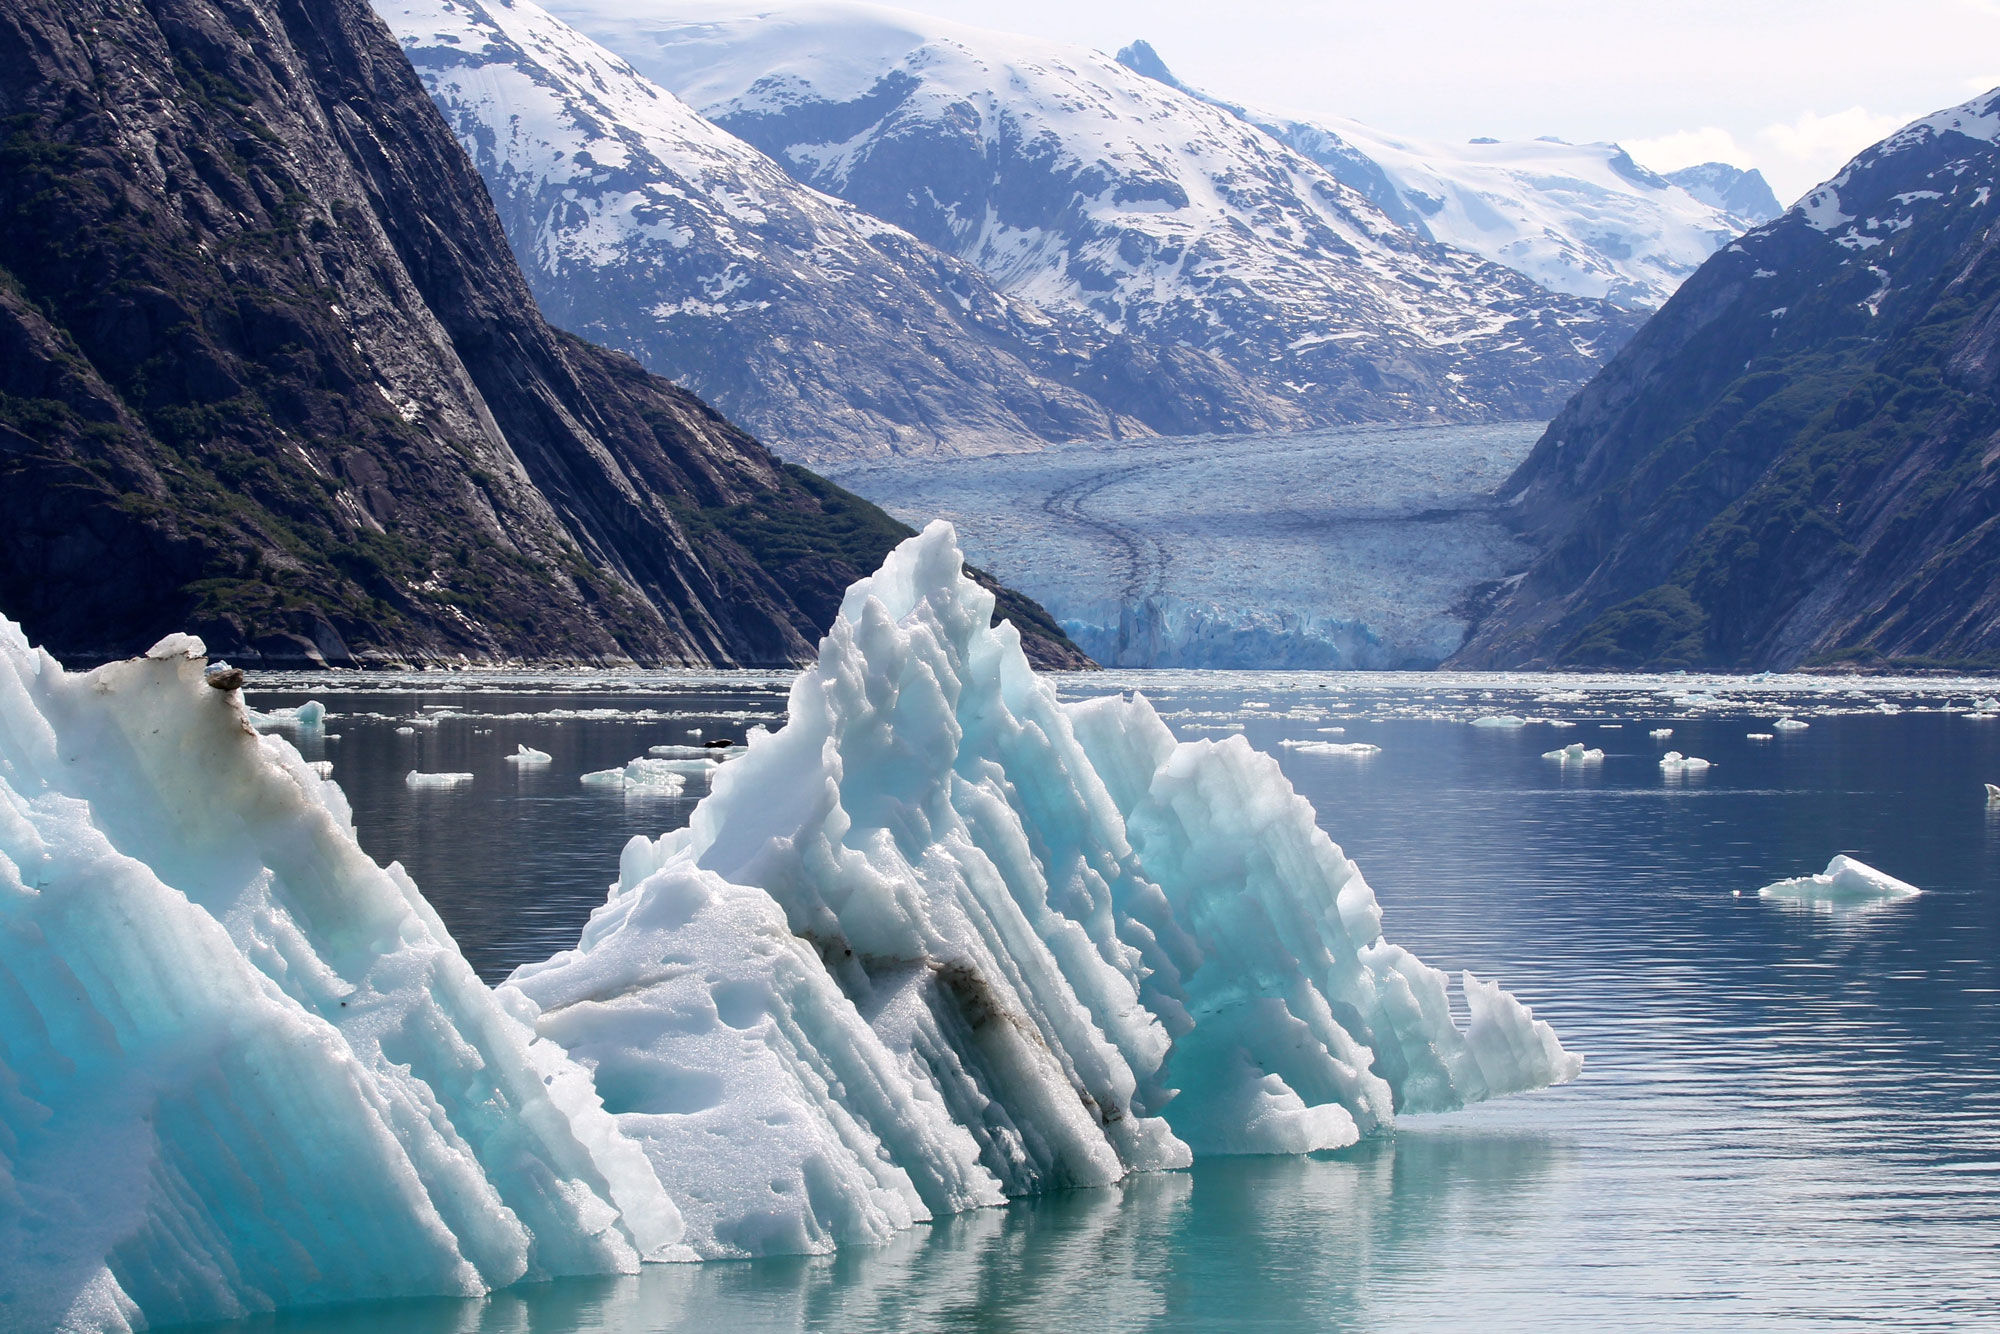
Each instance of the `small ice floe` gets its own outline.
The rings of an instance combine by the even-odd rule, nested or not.
[[[1622,730],[1623,725],[1616,723],[1598,723],[1600,730]]]
[[[1381,747],[1372,743],[1360,742],[1343,743],[1287,738],[1278,742],[1280,746],[1305,754],[1323,755],[1366,756],[1381,753]]]
[[[1649,732],[1650,737],[1663,740],[1671,737],[1674,733],[1674,729],[1670,728],[1656,728]]]
[[[679,795],[684,789],[687,777],[675,767],[675,762],[653,757],[637,757],[621,767],[587,773],[581,776],[580,783],[589,786],[617,787],[627,790],[638,790],[657,795],[670,796]]]
[[[1805,730],[1810,726],[1807,722],[1794,718],[1786,717],[1778,720],[1772,724],[1774,731],[1781,732],[1789,732]]]
[[[1319,733],[1329,735],[1344,735],[1346,731],[1345,727],[1341,726],[1330,726],[1316,729]]]
[[[468,772],[445,772],[427,773],[411,769],[406,775],[405,782],[408,787],[422,789],[434,789],[453,788],[474,782],[475,774]]]
[[[1526,727],[1527,722],[1525,718],[1515,715],[1487,715],[1474,719],[1471,725],[1478,728],[1511,729]]]
[[[275,709],[267,711],[249,710],[251,725],[260,728],[296,728],[302,730],[317,730],[323,727],[326,716],[326,709],[322,701],[310,700],[296,707]]]
[[[1564,765],[1597,763],[1603,761],[1604,753],[1601,749],[1587,748],[1580,742],[1570,744],[1562,748],[1543,753],[1542,759],[1558,761]]]
[[[1835,855],[1822,873],[1779,881],[1760,888],[1760,897],[1836,907],[1886,902],[1915,897],[1921,890],[1846,855]]]
[[[725,752],[739,748],[706,743],[702,745],[689,745],[667,744],[651,746],[648,750],[648,756],[669,759],[708,759],[718,761],[727,757]]]
[[[1765,732],[1750,732],[1745,734],[1747,740],[1759,742],[1768,742],[1775,739],[1774,734]]]
[[[308,761],[307,765],[320,779],[331,779],[334,767],[331,761],[321,760],[319,761]]]
[[[526,767],[544,766],[552,763],[552,755],[517,743],[517,751],[513,754],[505,757],[506,762]]]
[[[2000,802],[2000,785],[1996,785],[1988,782],[1985,786],[1988,802],[1993,803]]]
[[[395,734],[401,736],[414,736],[416,733],[416,728],[409,726],[400,726],[395,729]]]
[[[1703,758],[1686,756],[1677,751],[1669,751],[1660,761],[1661,770],[1670,773],[1681,773],[1705,771],[1711,767],[1711,762]]]

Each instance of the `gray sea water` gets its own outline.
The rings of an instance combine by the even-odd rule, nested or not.
[[[1401,1123],[1393,1136],[1313,1159],[1235,1159],[943,1220],[882,1247],[807,1259],[651,1267],[637,1277],[528,1285],[481,1300],[363,1305],[240,1322],[230,1329],[472,1331],[1607,1329],[1965,1328],[2000,1325],[2000,815],[1981,785],[2000,780],[2000,720],[1965,716],[1994,683],[1181,673],[1064,678],[1071,695],[1141,687],[1186,737],[1240,732],[1271,749],[1379,893],[1388,935],[1434,964],[1501,980],[1588,1058],[1583,1078],[1566,1088]],[[416,678],[356,691],[353,678],[287,679],[253,693],[260,706],[322,698],[335,715],[301,749],[333,762],[371,854],[404,861],[488,979],[570,943],[613,875],[623,839],[684,824],[701,787],[668,799],[585,788],[577,777],[664,744],[731,736],[782,716],[782,681],[723,676],[570,679]],[[1921,897],[1868,911],[1820,912],[1758,898],[1761,884],[1820,869],[1842,850],[1923,888]],[[1287,749],[1282,740],[1372,741],[1381,753],[1359,758]],[[409,768],[475,772],[461,790],[410,791]],[[1602,764],[1566,769],[1541,755],[1574,740],[1606,751]],[[522,741],[555,755],[548,770],[516,772],[500,758]],[[1671,777],[1657,763],[1668,747],[1715,762],[1705,774]],[[1472,718],[1509,713],[1535,720],[1517,728],[1472,727]]]

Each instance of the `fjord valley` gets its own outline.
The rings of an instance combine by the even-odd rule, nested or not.
[[[785,663],[807,658],[848,585],[909,531],[859,499],[777,458],[689,393],[544,322],[514,262],[485,190],[380,21],[358,3],[312,11],[188,0],[153,11],[49,4],[11,5],[0,34],[7,134],[0,183],[0,301],[8,345],[0,410],[0,602],[40,643],[85,658],[134,653],[169,631],[192,629],[241,662],[540,661],[673,664]],[[1082,660],[1012,595],[1032,641],[1067,661]]]
[[[0,1334],[1006,1330],[1963,1328],[2000,1307],[2000,695],[1995,594],[1998,91],[1926,116],[1818,115],[1802,79],[1902,108],[1964,99],[2000,13],[1943,0],[1908,26],[1843,7],[1583,7],[1558,26],[1470,0],[1335,15],[1095,1],[982,15],[968,0],[911,0],[923,13],[829,0],[0,0]],[[1706,82],[1654,78],[1696,51]]]

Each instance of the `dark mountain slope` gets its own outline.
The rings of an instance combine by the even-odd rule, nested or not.
[[[439,659],[737,664],[794,662],[808,655],[846,587],[905,531],[872,506],[774,458],[696,399],[623,358],[549,329],[537,313],[482,186],[395,43],[365,5],[349,0],[13,0],[0,18],[0,605],[65,658],[131,653],[170,629],[194,628],[219,652],[253,661]]]
[[[1453,665],[1785,666],[1841,658],[2000,663],[2000,229],[1999,92],[1917,122],[1856,158],[1842,174],[1705,264],[1617,358],[1568,405],[1502,492],[1547,550],[1536,566],[1500,592]]]

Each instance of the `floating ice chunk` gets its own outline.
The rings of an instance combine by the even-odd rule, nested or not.
[[[1358,756],[1366,756],[1381,753],[1381,746],[1364,742],[1339,743],[1290,738],[1279,741],[1280,746],[1306,754]]]
[[[153,656],[71,675],[0,620],[0,1021],[6,1044],[0,1115],[0,1325],[21,1329],[149,1327],[363,1297],[478,1293],[528,1278],[634,1269],[641,1257],[678,1255],[679,1217],[641,1153],[598,1107],[588,1074],[483,987],[412,883],[398,869],[377,867],[356,844],[340,788],[318,778],[286,740],[250,732],[239,693],[209,689],[191,638]]]
[[[258,728],[272,728],[291,727],[303,730],[317,730],[323,727],[327,711],[322,701],[310,700],[299,706],[262,711],[246,708],[246,715],[252,725]]]
[[[309,761],[306,766],[322,779],[331,779],[334,767],[332,761]]]
[[[1685,756],[1677,751],[1670,751],[1660,760],[1660,768],[1669,773],[1703,772],[1711,767],[1711,761],[1698,757]]]
[[[1785,899],[1802,902],[1837,905],[1898,900],[1918,895],[1921,891],[1916,887],[1890,876],[1846,855],[1835,855],[1823,873],[1779,881],[1759,889],[1760,897]]]
[[[1527,726],[1527,719],[1514,715],[1488,715],[1473,719],[1472,726],[1482,728],[1507,729],[1520,728]]]
[[[686,776],[677,766],[679,762],[643,756],[629,761],[623,767],[586,773],[579,778],[581,783],[592,786],[614,786],[630,790],[636,789],[663,796],[679,795],[685,788]]]
[[[2000,715],[2000,698],[1990,697],[1981,697],[1975,701],[1974,707],[1979,713]]]
[[[1319,733],[1329,735],[1344,735],[1346,731],[1345,726],[1330,726],[1316,729]]]
[[[983,1195],[1108,1182],[1205,1152],[1271,1152],[1333,1147],[1388,1124],[1396,1112],[1434,1110],[1574,1077],[1581,1063],[1523,1008],[1462,979],[1474,1027],[1453,1025],[1447,978],[1381,938],[1375,897],[1276,766],[1240,738],[1179,743],[1143,696],[1063,705],[1027,664],[1012,625],[992,626],[993,597],[965,579],[950,526],[933,525],[850,591],[814,665],[793,684],[788,722],[719,770],[687,830],[627,847],[617,889],[570,956],[516,975],[542,1008],[541,1030],[610,1071],[621,1121],[674,1173],[710,1170],[679,1147],[688,1089],[706,1089],[715,1125],[738,1125],[762,1103],[805,1109],[795,1135],[772,1138],[769,1180],[792,1181],[795,1161],[875,1184],[871,1205],[837,1216],[829,1205],[723,1182],[707,1188],[714,1205],[688,1204],[694,1244],[727,1254],[810,1247],[899,1225],[909,1206],[898,1171],[933,1215]],[[810,952],[767,950],[751,975],[716,971],[746,954],[739,936],[698,947],[687,933],[749,912],[759,887]],[[909,1084],[874,1101],[879,1081],[838,1076],[837,1115],[817,1088],[840,1061],[890,1069]],[[727,1028],[775,1033],[761,1074],[742,1074],[738,1040],[706,1024],[705,1004]],[[715,1043],[677,1045],[678,1020],[647,1018],[655,998]],[[552,975],[575,968],[574,986],[556,990]]]
[[[400,726],[394,729],[396,735],[405,736],[414,736],[416,733],[416,728],[407,726]]]
[[[1581,743],[1572,743],[1564,747],[1544,753],[1542,758],[1559,761],[1565,765],[1597,763],[1604,761],[1604,753],[1601,749],[1587,748]]]
[[[1656,739],[1664,739],[1671,738],[1674,734],[1674,728],[1655,728],[1648,733],[1650,737]]]
[[[2000,785],[1996,785],[1988,782],[1985,786],[1988,802],[2000,801]]]
[[[524,743],[517,743],[517,749],[515,753],[505,757],[506,762],[524,767],[537,767],[552,764],[552,754],[529,747]]]
[[[469,772],[423,772],[413,769],[406,774],[405,783],[410,788],[450,788],[469,784],[474,781],[475,775]]]
[[[1790,717],[1783,717],[1772,724],[1774,732],[1788,732],[1806,730],[1810,725],[1802,720]]]
[[[1745,733],[1747,740],[1759,742],[1767,742],[1775,739],[1774,733],[1754,732]]]

